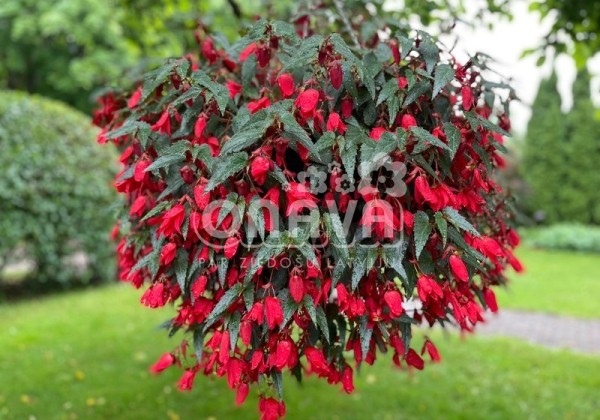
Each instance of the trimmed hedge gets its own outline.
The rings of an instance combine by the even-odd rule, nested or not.
[[[558,224],[552,226],[526,229],[522,231],[524,242],[528,245],[537,248],[600,253],[600,227],[575,224]]]
[[[115,172],[115,154],[108,148],[98,148],[94,141],[97,131],[85,115],[59,102],[19,92],[0,91],[0,167],[2,171],[0,184],[0,263],[13,263],[17,257],[35,263],[35,270],[29,274],[30,280],[53,286],[89,282],[108,278],[114,270],[113,249],[109,241],[109,232],[113,218],[110,208],[116,198],[110,185]]]

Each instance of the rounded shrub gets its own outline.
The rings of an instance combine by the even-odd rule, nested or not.
[[[175,364],[184,369],[178,388],[189,391],[197,374],[225,376],[241,404],[254,384],[259,390],[261,419],[275,419],[285,414],[281,377],[289,371],[299,379],[308,372],[352,392],[354,371],[363,363],[374,364],[378,354],[389,352],[396,366],[422,370],[426,359],[440,361],[438,350],[428,338],[411,340],[413,324],[454,324],[470,332],[489,310],[497,311],[493,287],[506,283],[505,267],[522,268],[512,252],[519,240],[512,227],[514,216],[492,174],[502,165],[503,135],[511,128],[503,106],[507,86],[485,82],[485,56],[459,62],[426,33],[409,34],[380,22],[369,36],[368,29],[345,37],[307,15],[293,24],[261,20],[232,46],[218,36],[201,38],[200,55],[171,60],[146,76],[143,85],[131,92],[107,94],[94,120],[103,128],[99,142],[113,141],[121,146],[123,168],[114,186],[126,197],[119,249],[119,277],[139,287],[149,284],[140,301],[153,309],[175,302],[178,314],[166,325],[172,333],[187,331],[183,343],[160,358],[151,370],[157,373]]]
[[[28,275],[28,280],[41,285],[52,286],[91,282],[108,278],[113,270],[113,250],[109,243],[109,234],[112,217],[110,209],[115,198],[110,184],[114,174],[115,156],[109,148],[98,148],[94,143],[97,130],[85,115],[59,102],[15,91],[1,91],[0,96],[0,167],[2,171],[0,178],[0,263],[9,264],[17,260],[29,262],[34,268]]]

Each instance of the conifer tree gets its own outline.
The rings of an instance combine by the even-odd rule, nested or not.
[[[600,124],[594,117],[595,110],[590,97],[590,76],[585,68],[578,73],[573,89],[574,106],[567,116],[567,130],[568,140],[566,144],[568,151],[564,164],[566,175],[564,184],[559,191],[563,199],[563,209],[565,219],[584,223],[600,224],[600,138]]]
[[[532,116],[528,124],[527,139],[524,150],[524,174],[532,190],[531,203],[531,209],[543,212],[545,221],[551,223],[561,220],[563,194],[560,190],[564,183],[565,172],[564,167],[567,149],[565,142],[566,134],[566,127],[565,116],[560,110],[561,99],[556,87],[557,83],[556,75],[553,71],[551,77],[541,82],[538,93],[533,105]]]

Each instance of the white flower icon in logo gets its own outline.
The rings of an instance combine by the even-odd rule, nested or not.
[[[327,191],[327,186],[326,182],[327,178],[327,173],[321,170],[317,167],[311,164],[306,171],[302,171],[298,173],[298,181],[303,184],[309,182],[310,187],[310,191],[315,194],[323,193]]]
[[[347,174],[344,174],[340,177],[335,179],[335,191],[340,193],[344,193],[347,194],[355,191],[355,187],[354,182]]]
[[[358,187],[360,194],[365,195],[379,193],[389,195],[395,197],[400,197],[404,195],[407,189],[403,179],[407,171],[405,164],[403,162],[393,161],[389,155],[382,153],[377,153],[370,162],[363,162],[359,167],[359,172],[361,179]]]
[[[334,160],[328,164],[328,169],[329,173],[337,173],[342,171],[341,164],[338,162]]]

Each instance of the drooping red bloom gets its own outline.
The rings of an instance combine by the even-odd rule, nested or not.
[[[423,275],[418,278],[417,283],[417,287],[419,298],[424,302],[428,302],[432,300],[436,301],[443,298],[443,292],[441,288],[437,282],[431,277],[426,275]]]
[[[406,356],[406,361],[408,365],[413,367],[421,371],[424,367],[424,361],[414,349],[409,349],[409,350]]]
[[[226,258],[231,259],[236,253],[239,246],[240,242],[239,238],[232,236],[227,239],[224,246],[224,254]]]
[[[180,379],[178,383],[178,389],[181,391],[188,391],[192,389],[194,380],[195,379],[196,371],[194,370],[186,370]]]
[[[150,367],[150,372],[156,374],[161,372],[176,363],[176,357],[171,353],[164,353],[155,364]]]
[[[259,408],[261,415],[260,420],[276,420],[280,418],[285,416],[285,404],[276,400],[272,398],[265,398],[261,397],[259,401]]]
[[[127,103],[128,108],[131,109],[136,108],[139,103],[141,99],[142,95],[142,88],[140,85],[134,92],[129,99]]]
[[[237,95],[241,93],[242,89],[242,85],[234,81],[230,80],[226,81],[226,86],[229,92],[229,97],[232,99],[236,97]]]
[[[172,242],[168,242],[162,249],[160,255],[160,261],[159,261],[161,265],[169,265],[174,259],[176,255],[176,244]]]
[[[202,137],[203,134],[207,124],[207,121],[205,116],[201,115],[196,121],[194,128],[194,135],[197,137]]]
[[[288,73],[285,73],[280,75],[277,79],[277,83],[281,91],[284,98],[290,98],[295,92],[295,84],[294,79],[292,75]]]
[[[322,352],[314,347],[309,347],[305,349],[305,354],[310,365],[311,370],[315,373],[320,376],[327,376],[330,370],[327,362]]]
[[[281,305],[278,299],[274,297],[268,296],[264,300],[265,309],[265,313],[269,329],[273,329],[277,326],[283,322],[283,313]]]
[[[302,278],[298,275],[292,275],[289,282],[290,294],[294,301],[298,303],[301,302],[304,296],[304,284]]]
[[[344,134],[347,128],[346,126],[341,119],[340,115],[336,112],[332,112],[329,116],[327,121],[327,125],[326,127],[328,131],[338,132],[340,134]]]
[[[337,90],[342,86],[343,80],[343,72],[342,67],[339,61],[335,61],[329,68],[329,75],[332,86]]]
[[[403,312],[402,301],[402,297],[400,293],[396,290],[387,291],[384,295],[384,299],[388,306],[390,310],[391,315],[394,317],[399,317]]]
[[[236,405],[242,405],[247,397],[249,392],[249,386],[247,383],[243,382],[238,386],[236,396]]]
[[[314,117],[316,111],[319,98],[319,92],[314,89],[307,89],[298,95],[295,104],[299,109],[303,117],[307,119]]]
[[[441,361],[441,358],[437,349],[435,345],[428,339],[426,339],[423,345],[423,347],[421,351],[421,355],[422,355],[427,351],[432,361],[437,362]]]
[[[408,114],[404,114],[402,117],[401,122],[401,127],[407,131],[410,127],[417,126],[417,124],[416,120],[413,115]]]
[[[251,165],[250,170],[253,180],[261,187],[265,182],[268,174],[271,169],[272,165],[271,160],[263,156],[259,156],[254,159]]]
[[[353,375],[353,371],[351,367],[347,365],[343,368],[341,380],[343,385],[343,387],[344,391],[349,394],[351,394],[354,390]]]
[[[156,123],[151,126],[152,130],[160,133],[170,135],[171,133],[171,126],[170,115],[169,110],[165,110],[162,114],[160,118]]]
[[[269,107],[271,103],[270,102],[269,98],[265,97],[263,97],[258,100],[247,103],[247,107],[250,111],[253,114],[261,110]]]
[[[498,312],[498,307],[496,299],[495,294],[490,288],[484,288],[483,292],[483,296],[487,306],[494,313]]]
[[[463,86],[461,90],[461,94],[463,102],[463,108],[467,111],[468,111],[472,108],[473,104],[473,99],[472,92],[471,88],[467,86]]]
[[[183,222],[185,219],[185,208],[180,204],[174,206],[168,211],[163,215],[161,224],[158,229],[158,233],[169,237],[176,233],[181,234],[181,229]]]
[[[449,262],[452,272],[457,279],[465,282],[469,282],[469,275],[466,267],[464,263],[461,258],[457,255],[450,255]]]

